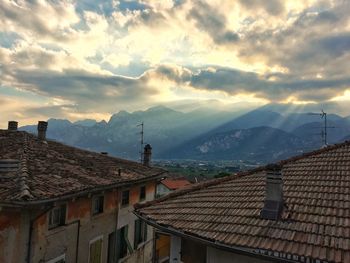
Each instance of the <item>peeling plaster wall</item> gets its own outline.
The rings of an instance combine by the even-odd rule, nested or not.
[[[80,218],[79,246],[78,251],[78,262],[88,262],[89,258],[89,242],[93,239],[99,236],[103,236],[102,257],[102,262],[106,262],[108,250],[108,235],[116,229],[116,211],[118,196],[117,191],[113,192],[106,192],[104,195],[104,212],[95,216],[91,214],[92,198],[86,197],[67,202],[66,225],[57,227],[53,229],[48,229],[48,213],[40,217],[36,222],[33,234],[33,262],[45,262],[61,255],[66,254],[66,263],[75,262],[76,256],[76,247],[78,235],[78,221]]]
[[[25,211],[21,211],[17,209],[4,209],[0,211],[0,262],[3,263],[14,263],[12,262],[24,263],[26,259],[27,246],[29,230],[29,221],[30,219],[28,213]]]
[[[130,205],[121,209],[120,204],[121,189],[104,192],[104,212],[97,215],[92,215],[91,211],[92,205],[92,196],[83,197],[67,201],[66,218],[66,224],[52,229],[48,229],[49,212],[42,215],[35,220],[32,236],[31,257],[31,262],[36,263],[43,263],[65,254],[66,262],[71,263],[76,262],[76,249],[78,233],[79,232],[78,263],[88,263],[89,259],[89,242],[98,236],[102,236],[103,240],[102,249],[102,263],[106,263],[108,254],[108,236],[118,228],[129,225],[129,231],[128,235],[130,243],[134,245],[134,232],[136,216],[133,213],[133,205],[139,201],[140,187],[146,185],[146,198],[143,202],[153,200],[155,195],[155,182],[151,182],[141,185],[135,185],[130,188]],[[30,224],[30,220],[44,211],[42,206],[41,210],[35,211],[9,209],[0,211],[0,263],[26,263],[26,257]],[[153,228],[148,225],[148,240],[144,243],[132,254],[127,256],[123,262],[151,262],[153,253]],[[80,230],[79,228],[78,220],[80,220]]]
[[[125,225],[129,225],[128,229],[128,238],[132,246],[134,245],[134,241],[135,221],[137,218],[133,213],[133,205],[140,202],[139,198],[141,186],[146,186],[146,198],[143,202],[150,201],[154,199],[155,195],[155,182],[140,185],[130,188],[121,189],[120,193],[124,190],[130,190],[129,205],[125,207],[120,207],[118,215],[118,229],[124,227]],[[154,231],[153,227],[147,226],[147,241],[141,246],[131,255],[126,256],[122,263],[147,263],[152,262],[153,248],[153,241]]]

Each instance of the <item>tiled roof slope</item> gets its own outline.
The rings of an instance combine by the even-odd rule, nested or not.
[[[162,169],[146,167],[138,163],[83,150],[52,141],[48,141],[44,142],[39,140],[33,135],[19,131],[14,132],[5,130],[0,130],[0,160],[10,159],[19,161],[19,169],[15,172],[0,172],[0,203],[12,203],[24,201],[28,202],[41,200],[42,201],[67,195],[91,190],[102,189],[126,183],[152,178],[164,173]],[[118,170],[121,169],[120,176]]]
[[[182,188],[191,184],[187,179],[183,178],[177,178],[173,179],[171,178],[167,178],[161,181],[161,183],[167,187],[167,188],[171,190],[175,190],[181,188]]]
[[[256,253],[274,255],[278,252],[278,256],[297,261],[306,262],[306,258],[323,260],[327,262],[350,262],[350,143],[346,142],[301,156],[280,162],[283,166],[284,198],[286,205],[281,220],[277,221],[261,219],[259,215],[264,203],[265,185],[265,176],[264,167],[248,172],[208,182],[175,192],[161,199],[136,207],[139,215],[159,225],[172,228],[190,235],[231,247],[248,249]]]

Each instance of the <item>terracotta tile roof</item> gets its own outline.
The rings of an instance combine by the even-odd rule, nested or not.
[[[281,219],[277,221],[261,219],[259,215],[264,203],[265,187],[265,172],[263,167],[251,171],[195,185],[187,189],[176,191],[158,200],[141,205],[136,206],[138,215],[159,226],[170,227],[186,234],[225,246],[248,249],[250,252],[259,254],[266,253],[270,255],[279,252],[281,257],[303,262],[307,258],[323,260],[327,262],[350,262],[350,141],[280,162],[283,166],[284,198],[286,206]]]
[[[50,199],[91,190],[91,191],[111,187],[115,187],[119,185],[153,178],[165,172],[163,169],[147,167],[135,162],[125,160],[68,146],[58,142],[50,141],[42,142],[32,135],[21,131],[12,132],[5,130],[0,130],[0,161],[7,162],[6,159],[17,160],[19,164],[17,171],[2,171],[0,166],[0,203],[4,203],[8,202],[12,203],[26,201],[26,202],[42,200],[43,201]],[[119,176],[119,169],[122,170]]]
[[[176,190],[182,188],[191,184],[187,179],[183,178],[178,178],[174,179],[170,178],[167,178],[163,180],[162,179],[161,184],[165,185],[168,189],[172,190]]]

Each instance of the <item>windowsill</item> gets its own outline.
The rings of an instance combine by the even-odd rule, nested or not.
[[[131,256],[135,253],[134,252],[140,249],[146,245],[148,243],[152,241],[152,239],[150,239],[144,242],[139,244],[136,250],[135,248],[133,251],[133,253],[129,254],[122,258],[118,260],[118,263],[122,263],[128,260],[130,257]]]
[[[62,225],[60,225],[53,227],[48,228],[48,230],[50,233],[51,234],[55,234],[59,232],[64,231],[65,229],[66,224]]]
[[[145,245],[146,247],[146,244],[150,242],[151,240],[152,242],[152,239],[148,239],[150,240],[147,240],[141,243],[139,243],[136,249],[137,250],[144,247]]]
[[[120,208],[121,209],[129,208],[131,205],[129,204],[125,204],[127,205],[121,205]]]
[[[122,263],[126,261],[132,254],[129,254],[124,257],[118,260],[118,263]]]
[[[101,213],[93,214],[91,216],[92,219],[97,219],[104,215],[106,213],[102,212]]]

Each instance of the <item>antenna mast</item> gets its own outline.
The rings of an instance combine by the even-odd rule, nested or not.
[[[141,123],[137,125],[137,127],[141,126],[140,139],[140,162],[143,163],[143,153],[144,137],[144,122],[141,122]]]
[[[317,115],[321,116],[322,119],[324,119],[324,126],[321,133],[323,145],[326,146],[328,145],[328,138],[327,140],[328,132],[327,128],[336,128],[332,126],[327,126],[327,114],[322,108],[321,113],[309,113],[309,115]]]

